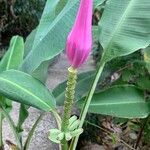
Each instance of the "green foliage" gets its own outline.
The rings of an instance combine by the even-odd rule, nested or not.
[[[24,61],[22,65],[22,70],[28,73],[33,74],[33,72],[43,63],[53,58],[57,55],[63,50],[65,46],[65,42],[67,35],[69,32],[73,23],[76,13],[77,8],[79,3],[77,0],[71,0],[73,1],[69,1],[62,11],[60,12],[58,16],[54,16],[53,14],[57,5],[56,4],[58,4],[54,1],[47,1],[47,3],[41,19],[41,21],[37,29],[37,33],[36,33],[32,48],[27,56]],[[53,10],[50,9],[52,4],[55,4],[53,8]],[[52,13],[52,14],[48,14],[48,10]],[[36,73],[34,73],[35,77],[36,75]],[[48,18],[47,20],[44,18]],[[38,38],[38,42],[37,40]]]
[[[150,77],[148,72],[146,68],[146,65],[141,54],[139,53],[135,53],[133,54],[128,56],[120,59],[118,63],[119,65],[120,61],[126,60],[125,61],[127,62],[123,63],[122,63],[121,67],[118,69],[117,73],[119,74],[119,78],[112,83],[113,85],[122,84],[130,84],[135,85],[144,90],[145,90],[145,92],[150,90]]]
[[[28,110],[27,110],[29,106],[27,106],[23,104],[20,105],[19,116],[17,125],[16,129],[17,127],[17,132],[19,133],[23,131],[23,127],[22,126],[24,122],[28,116],[29,115]]]
[[[142,48],[146,48],[149,45],[150,41],[149,27],[150,25],[150,16],[146,15],[150,13],[150,5],[149,0],[144,0],[141,4],[141,0],[112,0],[114,1],[108,0],[103,14],[101,19],[99,23],[99,32],[100,30],[99,40],[104,50],[102,60],[104,62],[106,62],[110,60],[119,56],[122,56],[127,55],[136,51]]]
[[[147,106],[150,105],[146,103],[144,99],[144,92],[141,90],[133,86],[125,85],[121,85],[123,86],[115,86],[110,88],[103,91],[98,92],[94,94],[88,111],[92,113],[109,115],[117,117],[128,118],[144,118],[148,116],[149,115],[150,107]],[[84,102],[83,100],[80,100],[77,104],[78,108],[79,106],[81,109]]]
[[[1,94],[12,100],[20,102],[24,104],[32,106],[38,108],[42,110],[49,111],[54,111],[55,109],[55,100],[54,98],[48,89],[40,82],[31,76],[25,73],[19,71],[13,70],[7,70],[9,71],[5,71],[0,74],[0,83],[1,81],[0,88],[0,94]]]
[[[55,14],[57,16],[65,6],[67,4],[68,0],[59,0],[59,1],[56,7]]]
[[[49,47],[46,47],[48,46],[44,44],[43,50],[39,47],[43,42],[43,40],[45,41],[46,36],[53,36],[53,33],[50,32],[53,32],[53,27],[55,27],[53,24],[54,20],[57,16],[55,15],[58,15],[62,8],[63,10],[63,6],[59,7],[59,8],[57,7],[59,2],[60,2],[59,0],[55,1],[49,0],[47,2],[43,13],[39,24],[37,28],[38,29],[33,30],[32,32],[27,39],[25,49],[25,55],[26,57],[28,53],[29,54],[27,58],[29,57],[32,59],[31,61],[35,60],[36,58],[35,63],[36,66],[39,62],[36,60],[44,59],[44,61],[41,61],[40,66],[36,68],[35,69],[33,72],[31,70],[31,74],[35,77],[42,81],[43,82],[45,82],[47,71],[48,66],[50,62],[48,58],[44,58],[48,56],[48,54],[50,51]],[[35,54],[32,52],[36,51],[35,53],[37,54],[37,50],[38,51],[40,51],[35,49],[37,49],[36,46],[38,46],[42,53],[41,54],[34,57]],[[42,51],[45,51],[46,50],[47,50],[47,54],[44,54],[44,56],[40,55],[44,53]],[[48,45],[51,41],[52,42],[50,39],[46,39]],[[48,29],[50,30],[48,34],[47,28]],[[54,43],[55,46],[59,45]],[[55,38],[53,42],[55,42],[56,40]],[[32,56],[31,57],[30,56],[30,52]],[[57,28],[55,32],[56,32],[58,28]],[[51,53],[50,57],[52,55]],[[51,57],[54,58],[54,56]],[[32,41],[32,45],[31,43]],[[28,73],[30,73],[29,71]],[[59,9],[59,12],[58,11]]]
[[[23,38],[18,36],[15,36],[11,39],[9,48],[4,56],[0,62],[0,72],[11,69],[17,69],[20,64],[21,62],[22,64],[24,52],[24,45]]]
[[[18,69],[18,68],[20,64],[21,62],[22,64],[24,52],[24,42],[22,37],[18,36],[13,36],[15,37],[12,37],[9,48],[0,62],[0,72],[5,71],[11,69]],[[11,107],[12,102],[9,100],[5,98],[3,98],[2,105],[6,108],[10,110],[12,106]]]
[[[26,42],[27,48],[28,49],[24,51],[28,54],[23,63],[21,67],[22,70],[30,74],[39,79],[43,82],[45,81],[45,75],[41,76],[41,74],[47,70],[48,65],[49,61],[59,54],[64,50],[65,46],[66,38],[72,27],[76,14],[79,4],[79,0],[66,1],[66,0],[59,1],[59,0],[55,1],[49,0],[47,2],[39,24],[36,30],[38,30],[30,34],[30,37],[33,41],[32,47],[30,44],[31,43],[28,39]],[[105,1],[103,0],[98,2],[99,5]],[[63,5],[66,4],[65,6]]]
[[[36,33],[36,29],[34,29],[28,36],[26,39],[25,44],[25,50],[24,59],[26,57],[32,48],[32,47]]]

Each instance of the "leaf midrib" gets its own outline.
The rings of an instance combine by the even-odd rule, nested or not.
[[[11,81],[4,78],[0,77],[0,80],[4,81],[13,85],[14,86],[15,86],[28,94],[35,98],[42,103],[51,110],[52,109],[48,104],[44,102],[45,101],[41,99],[35,95],[31,92],[22,87],[16,83],[15,82],[11,82]]]
[[[122,102],[116,103],[111,103],[99,104],[93,103],[95,104],[91,103],[90,106],[97,106],[110,105],[118,105],[131,104],[141,104],[139,103],[144,104],[146,104],[146,102],[142,101],[144,102],[140,101],[140,103],[138,100],[137,102],[133,102],[131,103],[127,102],[123,102],[122,104]]]

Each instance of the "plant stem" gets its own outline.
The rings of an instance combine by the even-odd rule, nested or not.
[[[61,130],[61,119],[58,113],[56,112],[58,111],[53,111],[52,113],[55,118],[57,125],[59,130]],[[61,150],[62,149],[60,143],[59,146],[59,150]]]
[[[13,132],[17,143],[18,149],[20,149],[21,150],[22,146],[22,144],[20,140],[20,137],[16,129],[15,125],[13,121],[9,115],[4,108],[0,108],[0,112],[1,110],[3,114],[6,118]]]
[[[61,129],[61,119],[59,115],[56,111],[53,111],[52,113],[55,118],[58,128],[59,129]]]
[[[136,150],[138,146],[142,137],[143,132],[146,125],[149,119],[149,115],[147,118],[145,118],[144,122],[141,128],[136,142],[135,148]]]
[[[61,130],[63,132],[67,132],[68,128],[67,130],[69,123],[69,121],[71,114],[73,104],[74,98],[75,89],[77,76],[77,70],[71,67],[69,68],[68,69],[68,79],[66,91],[65,97],[64,108],[64,112],[62,121]],[[66,140],[65,137],[62,141],[62,150],[68,150],[68,145]]]
[[[3,144],[2,135],[2,124],[3,116],[1,110],[0,113],[0,150],[4,149],[3,148]]]
[[[33,136],[33,134],[37,126],[42,119],[42,118],[44,114],[43,112],[41,115],[40,113],[40,115],[32,127],[29,133],[28,132],[28,136],[25,142],[23,150],[28,150],[29,148],[30,143]]]
[[[96,88],[97,84],[102,72],[105,65],[105,63],[100,63],[99,67],[96,74],[92,85],[89,92],[84,104],[83,108],[80,115],[80,123],[79,128],[83,128],[82,127],[84,123],[85,118],[88,111],[89,106],[93,95]],[[76,148],[79,137],[78,135],[77,137],[75,137],[72,141],[70,146],[70,150],[75,150]]]

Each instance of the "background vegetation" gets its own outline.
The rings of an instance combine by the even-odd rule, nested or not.
[[[9,45],[8,44],[10,40],[13,35],[19,35],[24,37],[25,38],[38,24],[42,14],[46,0],[5,0],[0,0],[0,49],[4,48]]]

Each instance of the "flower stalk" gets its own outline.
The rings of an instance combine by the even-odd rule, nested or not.
[[[84,124],[85,118],[87,114],[88,110],[89,107],[94,93],[99,79],[101,75],[105,65],[105,63],[101,62],[98,69],[94,79],[91,87],[84,103],[84,105],[81,112],[80,117],[80,121],[79,128],[82,128],[83,124]],[[80,136],[77,136],[72,140],[69,150],[75,150],[76,148],[79,137]]]
[[[64,112],[62,120],[61,131],[65,133],[68,131],[69,121],[71,114],[73,104],[74,100],[75,89],[77,76],[77,70],[72,67],[69,67],[68,70],[68,79],[67,84],[65,97],[64,108]],[[66,144],[66,140],[65,137],[62,141],[62,150],[64,146],[67,147],[65,146]]]

